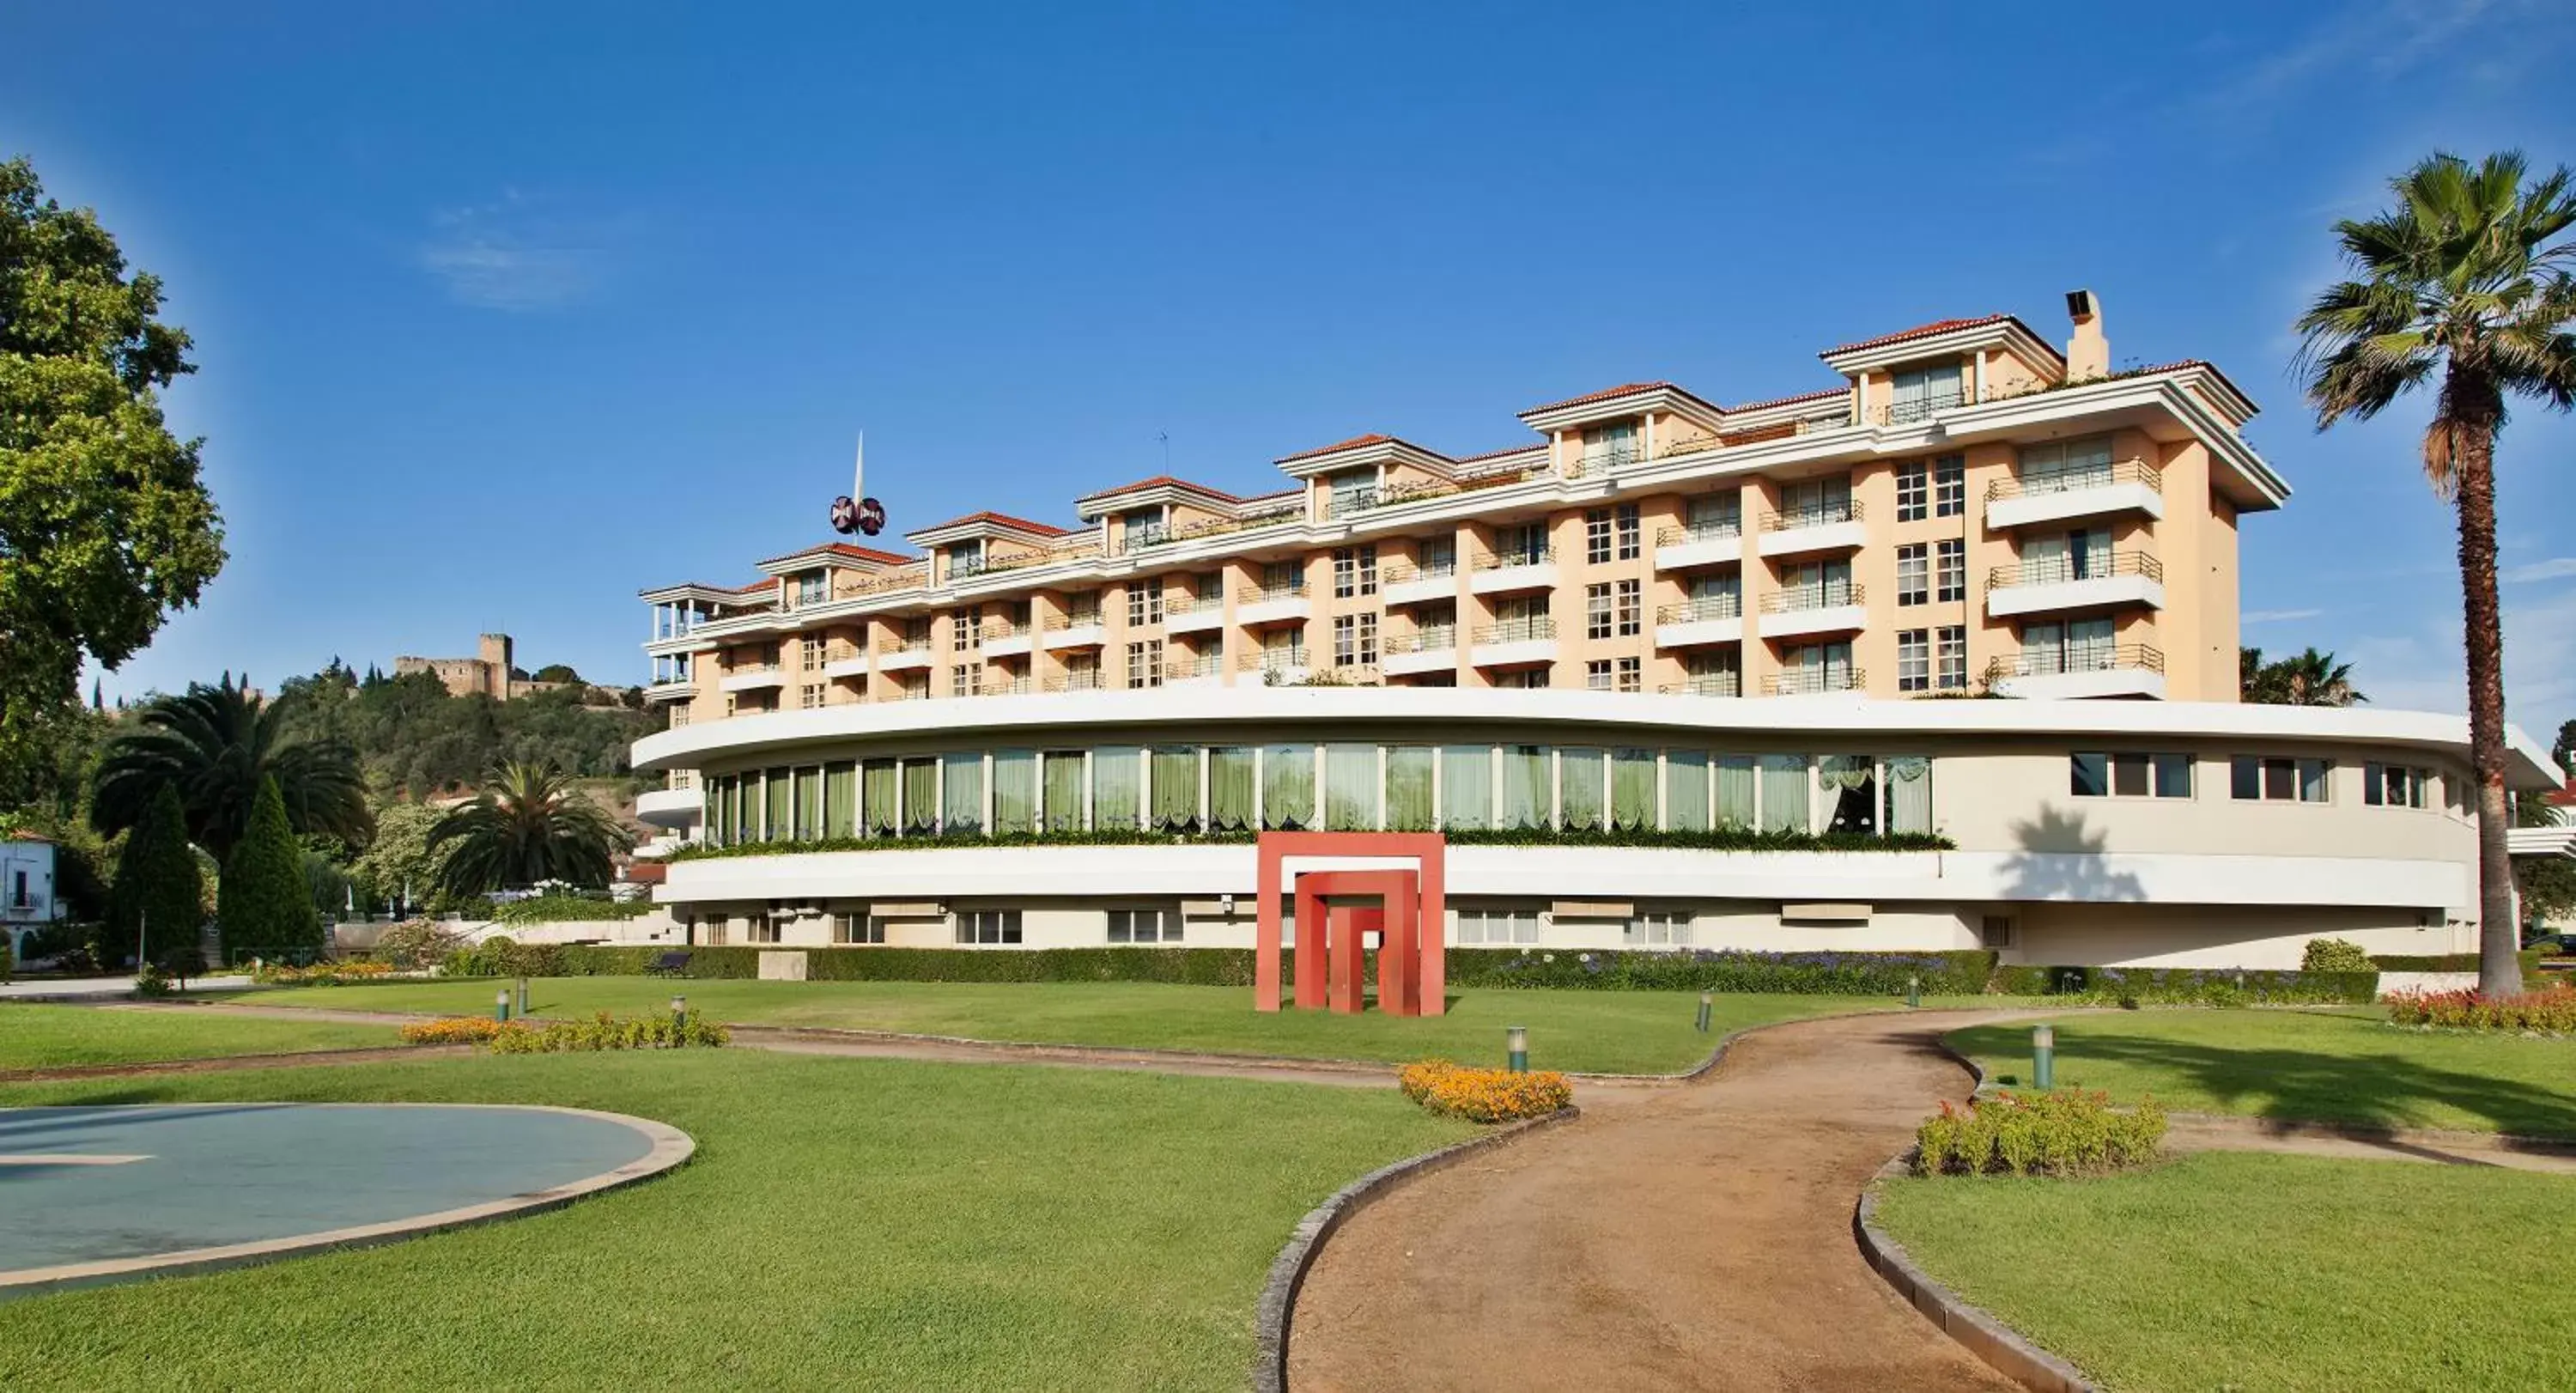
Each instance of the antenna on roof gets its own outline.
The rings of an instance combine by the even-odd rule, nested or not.
[[[864,429],[858,432],[856,452],[854,462],[853,487],[850,495],[853,499],[866,497],[864,486]]]

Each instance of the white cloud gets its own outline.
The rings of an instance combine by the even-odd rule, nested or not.
[[[2455,712],[2466,710],[2466,679],[2460,622],[2456,605],[2436,608],[2413,631],[2365,636],[2337,656],[2354,664],[2355,681],[2377,707]],[[2560,637],[2576,630],[2576,588],[2549,592],[2542,602],[2507,601],[2504,611],[2504,664],[2508,718],[2527,731],[2555,731],[2560,722],[2576,715],[2576,648]]]
[[[2211,114],[2224,116],[2288,102],[2314,87],[2373,79],[2386,83],[2432,60],[2456,38],[2492,30],[2480,25],[2497,6],[2486,0],[2382,0],[2324,19],[2301,38],[2224,76],[2202,94],[2202,104]],[[2518,10],[2525,6],[2510,2],[2504,8]]]
[[[2501,581],[2508,584],[2517,584],[2576,577],[2576,557],[2559,557],[2509,568],[2500,573]]]
[[[2258,624],[2306,619],[2320,616],[2324,610],[2316,608],[2265,610],[2248,610],[2240,615],[2240,624]]]
[[[542,310],[574,303],[600,288],[610,266],[610,237],[599,227],[575,227],[545,212],[538,202],[509,189],[495,202],[446,210],[433,215],[434,236],[418,249],[418,264],[444,285],[450,297],[465,305],[511,312]]]

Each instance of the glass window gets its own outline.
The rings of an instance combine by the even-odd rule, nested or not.
[[[1391,746],[1385,751],[1384,826],[1390,831],[1427,831],[1433,827],[1433,749],[1428,746]]]
[[[2110,789],[2109,754],[2100,752],[2075,752],[2070,757],[2070,791],[2073,796],[2086,797],[2108,796]]]
[[[1928,630],[1903,630],[1897,634],[1898,650],[1898,690],[1906,692],[1929,690],[1931,679],[1930,635]]]
[[[1200,826],[1200,761],[1197,747],[1162,747],[1151,750],[1150,775],[1151,824],[1156,830],[1170,832],[1194,832]]]
[[[1930,599],[1930,552],[1927,543],[1899,545],[1896,552],[1897,573],[1897,601],[1900,606],[1926,605]]]
[[[1455,942],[1462,945],[1491,945],[1536,944],[1539,940],[1540,918],[1536,909],[1484,909],[1463,909],[1458,912]]]
[[[1343,598],[1377,594],[1377,549],[1372,545],[1336,548],[1332,554],[1334,595]]]
[[[1715,819],[1719,826],[1748,830],[1757,826],[1757,762],[1753,756],[1731,755],[1716,759],[1715,799],[1716,803]],[[1803,796],[1803,772],[1799,779]]]
[[[1440,759],[1441,795],[1440,821],[1444,828],[1472,830],[1488,828],[1493,822],[1493,786],[1490,747],[1479,745],[1451,745],[1443,748]]]
[[[858,912],[836,912],[833,916],[833,943],[846,945],[875,944],[882,945],[885,941],[885,919]]]
[[[1924,520],[1929,514],[1929,467],[1925,461],[1912,461],[1899,464],[1896,470],[1897,520],[1901,522]]]
[[[991,766],[992,804],[992,828],[996,835],[1027,834],[1037,830],[1037,756],[1030,750],[1001,750],[993,752]]]
[[[1108,747],[1095,750],[1092,756],[1093,824],[1095,828],[1133,829],[1139,825],[1142,778],[1141,764],[1143,752],[1135,747]]]
[[[1954,454],[1938,458],[1934,463],[1935,517],[1949,517],[1965,515],[1964,456]]]
[[[1212,747],[1209,752],[1209,816],[1212,827],[1222,831],[1255,831],[1257,752],[1253,746]]]
[[[1669,751],[1664,761],[1663,827],[1668,830],[1696,832],[1710,830],[1710,760],[1705,751]]]
[[[1043,815],[1046,827],[1053,831],[1079,831],[1085,827],[1086,775],[1084,752],[1077,751],[1047,751],[1043,757]]]
[[[836,839],[847,839],[855,836],[857,828],[857,767],[855,763],[839,763],[828,766],[825,779],[825,836]]]
[[[2153,772],[2154,797],[2188,799],[2192,797],[2192,781],[2193,759],[2187,755],[2166,753],[2150,755]]]
[[[1129,689],[1159,688],[1163,682],[1162,646],[1159,642],[1147,641],[1130,643],[1126,647],[1126,684]]]
[[[1107,911],[1107,941],[1113,944],[1181,943],[1182,939],[1182,919],[1177,909],[1159,908],[1114,908]]]
[[[1586,586],[1586,631],[1588,639],[1599,640],[1611,638],[1614,624],[1612,586],[1607,583],[1597,583]]]
[[[1942,602],[1963,601],[1966,597],[1966,577],[1963,539],[1946,539],[1934,543],[1934,562],[1935,598]]]
[[[2302,759],[2297,761],[2298,802],[2324,803],[2331,801],[2330,787],[2331,761],[2318,759]]]
[[[1501,826],[1516,829],[1549,827],[1552,816],[1551,761],[1548,747],[1516,744],[1502,750]]]
[[[2130,797],[2143,797],[2149,794],[2149,760],[2145,754],[2130,752],[2119,752],[2111,755],[2112,793],[2117,796]]]
[[[1604,824],[1606,753],[1600,749],[1569,748],[1559,751],[1559,777],[1560,825],[1568,829],[1599,830]]]
[[[1709,533],[1741,531],[1741,498],[1738,492],[1730,490],[1725,492],[1691,497],[1686,504],[1688,526],[1693,533]]]
[[[1021,911],[1015,909],[1005,910],[962,910],[955,915],[955,942],[961,945],[1017,945],[1022,943]]]
[[[1326,826],[1329,830],[1376,831],[1380,780],[1376,746],[1363,744],[1335,744],[1325,747]]]
[[[2256,756],[2233,756],[2230,763],[2232,798],[2239,800],[2259,800],[2262,796],[2262,761]]]
[[[898,789],[899,769],[895,760],[867,760],[862,767],[862,821],[868,837],[888,837],[894,835],[902,822]]]
[[[1931,759],[1920,756],[1890,756],[1883,765],[1886,807],[1885,830],[1892,834],[1920,834],[1933,832]]]
[[[1643,910],[1632,915],[1623,926],[1623,946],[1631,948],[1686,946],[1691,942],[1692,916],[1687,910]]]
[[[982,831],[984,776],[983,756],[980,751],[951,752],[942,756],[943,771],[941,831],[948,835],[975,835]]]
[[[1269,830],[1304,830],[1314,827],[1315,750],[1313,746],[1281,744],[1262,748],[1262,826]]]
[[[1878,795],[1875,762],[1871,757],[1860,755],[1837,755],[1820,757],[1817,767],[1819,789],[1832,801],[1827,831],[1843,833],[1875,835],[1878,830]]]
[[[1657,751],[1650,749],[1622,749],[1614,752],[1611,761],[1610,816],[1612,827],[1624,830],[1652,830],[1657,827],[1658,779]]]
[[[1811,825],[1807,760],[1806,756],[1773,754],[1759,757],[1761,826],[1765,831],[1806,833]]]
[[[790,791],[788,770],[772,769],[764,772],[764,839],[772,841],[790,840],[794,835],[789,797]]]
[[[1939,628],[1936,632],[1936,659],[1935,686],[1942,690],[1961,690],[1967,687],[1967,632],[1965,626],[1952,625]]]

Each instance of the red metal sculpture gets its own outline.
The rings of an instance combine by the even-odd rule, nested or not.
[[[1294,877],[1295,917],[1301,928],[1295,967],[1295,1007],[1357,1013],[1364,1003],[1364,936],[1379,933],[1379,1010],[1393,1015],[1441,1015],[1445,1008],[1445,839],[1436,833],[1272,832],[1259,836],[1256,1009],[1270,1013],[1281,1009],[1284,896],[1291,892],[1284,863],[1291,857],[1414,861],[1413,869],[1322,869],[1300,872]],[[1377,905],[1334,904],[1332,900],[1374,898]]]

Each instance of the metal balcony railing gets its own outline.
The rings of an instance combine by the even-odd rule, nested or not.
[[[1381,489],[1374,485],[1348,490],[1334,490],[1328,493],[1326,501],[1326,517],[1335,520],[1346,518],[1379,506]]]
[[[1976,403],[1973,388],[1963,385],[1959,388],[1925,395],[1915,400],[1874,405],[1870,410],[1872,423],[1886,425],[1901,425],[1929,419],[1941,412]]]
[[[1474,567],[1479,571],[1487,571],[1552,564],[1555,558],[1552,546],[1533,549],[1515,549],[1485,554],[1478,557]]]
[[[1735,592],[1695,597],[1681,604],[1662,606],[1658,612],[1658,623],[1668,624],[1737,619],[1742,615],[1741,596]]]
[[[1639,443],[1632,442],[1604,448],[1598,447],[1587,448],[1568,465],[1567,475],[1576,478],[1593,477],[1607,471],[1632,465],[1643,461],[1648,457]]]
[[[1665,528],[1658,531],[1655,542],[1659,546],[1673,546],[1694,543],[1725,542],[1741,540],[1742,531],[1739,520],[1695,523],[1680,527]]]
[[[1312,666],[1309,651],[1302,648],[1280,650],[1258,649],[1244,653],[1238,663],[1237,670],[1241,672],[1283,672]]]
[[[1308,592],[1303,577],[1282,584],[1238,587],[1235,599],[1239,605],[1255,604],[1270,601],[1304,598]]]
[[[1102,623],[1100,614],[1097,610],[1069,613],[1060,617],[1051,617],[1045,621],[1043,627],[1045,632],[1056,632],[1074,628],[1095,627]]]
[[[1693,675],[1678,683],[1664,684],[1658,688],[1659,693],[1732,698],[1741,696],[1740,674],[1731,673]]]
[[[929,655],[932,651],[930,640],[924,639],[887,639],[880,642],[876,651],[883,655],[897,656],[909,654]]]
[[[1061,693],[1099,690],[1102,686],[1098,670],[1084,670],[1071,672],[1046,680],[1045,689],[1048,693]]]
[[[1162,525],[1146,526],[1130,525],[1122,531],[1121,554],[1133,554],[1168,544],[1176,538]]]
[[[1502,621],[1481,627],[1475,631],[1474,642],[1478,645],[1491,645],[1556,639],[1555,625],[1551,616],[1536,616],[1527,618]]]
[[[1760,608],[1763,613],[1787,613],[1865,604],[1865,588],[1857,582],[1834,581],[1822,584],[1794,586],[1765,594]]]
[[[1164,681],[1176,681],[1215,677],[1223,672],[1223,664],[1220,655],[1181,654],[1164,665]]]
[[[2029,560],[1991,568],[1987,578],[1987,589],[2063,583],[2127,575],[2138,576],[2161,583],[2163,575],[2160,561],[2152,555],[2138,550],[2114,551],[2107,558],[2070,556]]]
[[[1763,532],[1776,532],[1862,521],[1865,512],[1858,500],[1844,499],[1792,509],[1762,514],[1760,525]]]
[[[1456,630],[1454,625],[1434,625],[1421,628],[1411,633],[1395,634],[1386,638],[1384,648],[1386,653],[1390,655],[1437,652],[1453,650],[1456,644]]]
[[[987,681],[978,687],[970,689],[969,695],[988,697],[1030,694],[1034,689],[1029,679],[1024,676],[1000,682]]]
[[[1985,495],[1989,501],[2025,497],[2044,496],[2124,484],[2141,484],[2160,493],[2162,489],[2161,470],[2137,458],[2094,467],[2032,471],[1993,480]]]
[[[2029,677],[2126,670],[2164,673],[2166,660],[2160,650],[2147,644],[2072,643],[2060,648],[2024,650],[2007,666],[2010,676]]]
[[[1381,563],[1379,573],[1382,584],[1390,585],[1454,577],[1458,569],[1454,556],[1448,559],[1428,562],[1417,562],[1395,559]]]
[[[1765,694],[1775,696],[1810,694],[1864,690],[1866,673],[1856,667],[1828,667],[1791,668],[1768,677],[1764,681]]]
[[[1030,636],[1034,632],[1031,626],[1025,622],[989,621],[982,627],[981,636],[985,642]]]

